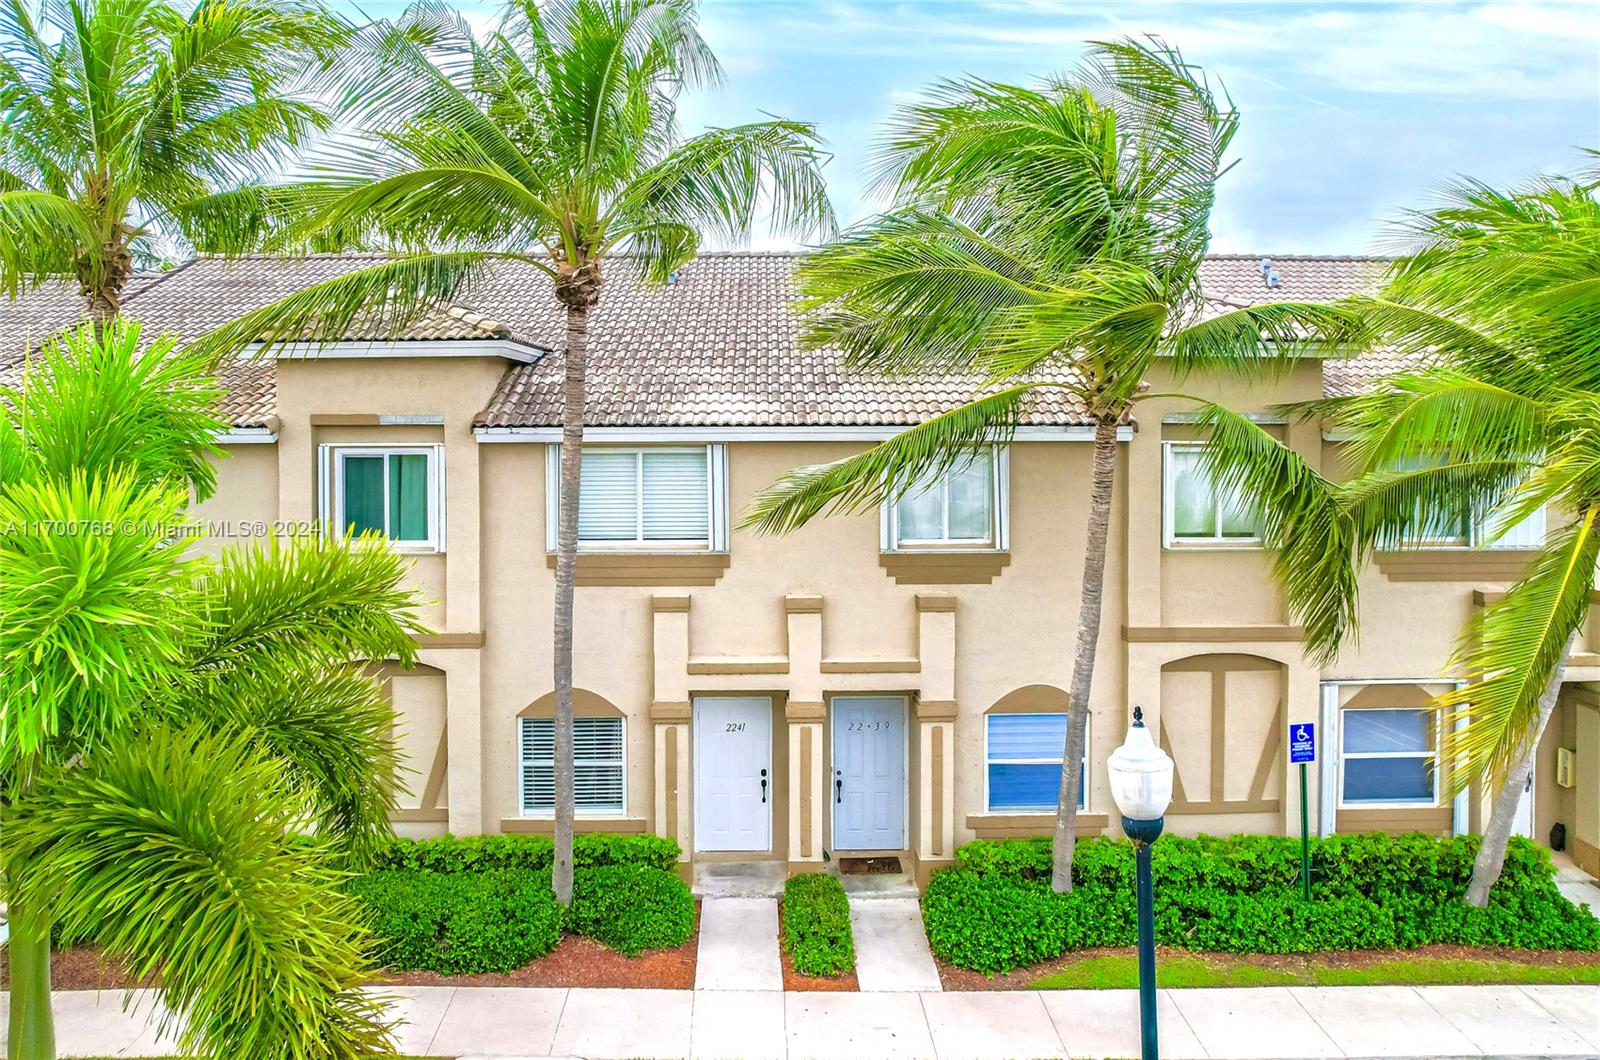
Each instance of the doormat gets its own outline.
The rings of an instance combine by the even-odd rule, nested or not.
[[[899,858],[891,856],[878,856],[876,857],[843,857],[838,860],[839,873],[844,874],[899,873],[902,871]]]

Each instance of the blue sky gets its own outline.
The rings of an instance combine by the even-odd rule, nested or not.
[[[725,66],[728,82],[720,93],[687,98],[681,110],[687,129],[752,120],[763,111],[817,122],[834,156],[826,172],[842,221],[855,221],[875,208],[865,186],[873,139],[895,107],[938,78],[968,75],[1020,83],[1042,73],[1070,70],[1082,54],[1084,41],[1128,34],[1159,33],[1224,83],[1243,115],[1233,151],[1238,166],[1224,178],[1213,218],[1214,249],[1257,253],[1360,253],[1384,248],[1385,225],[1401,208],[1426,205],[1440,183],[1459,172],[1502,184],[1543,172],[1572,171],[1583,163],[1579,146],[1600,146],[1600,3],[1103,3],[1026,0],[981,3],[757,2],[702,0],[702,31]],[[371,15],[394,15],[403,5],[393,0],[366,0],[360,7]],[[473,20],[487,22],[495,7],[489,2],[460,4]]]

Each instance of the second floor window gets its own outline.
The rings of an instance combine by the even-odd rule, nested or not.
[[[354,535],[369,532],[381,533],[403,550],[438,551],[443,549],[441,488],[442,446],[427,445],[387,447],[359,446],[323,446],[322,502],[323,518],[336,532]]]
[[[886,546],[893,549],[975,548],[980,549],[1003,548],[1004,450],[987,449],[964,465],[958,465],[937,479],[920,483],[887,509]]]
[[[1164,529],[1167,546],[1236,546],[1257,544],[1260,534],[1259,516],[1253,506],[1239,493],[1219,489],[1203,464],[1204,443],[1168,441],[1165,445],[1164,474]]]
[[[579,547],[595,550],[726,549],[725,480],[721,445],[703,445],[690,447],[584,448],[580,474]],[[554,550],[558,533],[560,456],[559,446],[551,446],[548,471],[547,546]]]

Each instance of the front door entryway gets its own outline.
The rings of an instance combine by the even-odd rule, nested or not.
[[[771,700],[760,697],[701,697],[694,700],[695,849],[701,851],[770,851],[774,787],[772,772]]]
[[[907,795],[905,734],[907,703],[903,697],[834,697],[831,702],[832,760],[831,790],[833,847],[837,850],[902,850],[906,844],[905,824]]]

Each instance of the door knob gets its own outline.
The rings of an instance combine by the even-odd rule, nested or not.
[[[842,771],[835,769],[835,775],[836,797],[836,804],[842,804]]]
[[[767,788],[768,784],[767,775],[767,769],[764,768],[760,770],[761,800],[763,804],[767,802]]]

